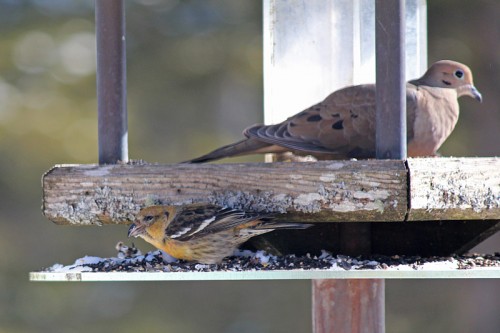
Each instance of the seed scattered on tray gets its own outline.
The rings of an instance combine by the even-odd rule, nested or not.
[[[342,255],[333,255],[325,250],[319,255],[312,255],[308,254],[304,256],[288,255],[278,257],[266,254],[262,251],[252,252],[247,250],[236,252],[234,256],[226,258],[221,264],[213,265],[190,263],[178,260],[161,251],[153,251],[143,254],[133,245],[129,247],[120,241],[116,246],[118,252],[117,257],[105,258],[87,256],[76,260],[74,264],[66,266],[56,264],[43,271],[50,272],[177,272],[198,271],[202,272],[221,271],[254,271],[277,270],[390,270],[467,269],[482,267],[500,267],[500,253],[479,255],[481,254],[454,255],[447,257],[428,257],[395,255],[391,256],[376,255],[368,256],[351,257]]]

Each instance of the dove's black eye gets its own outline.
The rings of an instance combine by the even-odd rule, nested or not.
[[[456,70],[454,74],[457,78],[462,79],[464,75],[464,72],[461,70]]]

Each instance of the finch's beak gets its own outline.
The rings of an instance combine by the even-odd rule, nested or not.
[[[129,227],[128,232],[128,237],[137,237],[141,235],[144,231],[145,230],[145,226],[137,225],[134,223]]]

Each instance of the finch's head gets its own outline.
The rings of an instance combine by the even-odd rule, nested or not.
[[[175,208],[171,206],[165,206],[157,205],[146,207],[139,211],[133,224],[129,228],[128,233],[128,237],[157,238],[164,238],[165,229],[175,214]]]
[[[472,73],[469,67],[461,63],[449,60],[441,60],[431,65],[431,66],[420,80],[422,82],[426,85],[434,87],[449,88],[456,90],[458,97],[465,96],[469,96],[481,102],[482,100],[482,95],[474,86]]]

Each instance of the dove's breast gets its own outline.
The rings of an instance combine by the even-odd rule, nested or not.
[[[413,136],[408,143],[408,156],[414,157],[421,156],[431,156],[436,154],[436,152],[452,132],[458,120],[459,112],[459,108],[456,91],[453,89],[429,87],[425,87],[419,86],[415,93],[415,98],[409,101],[408,112],[414,112],[413,116],[414,122],[412,128],[413,132]]]

